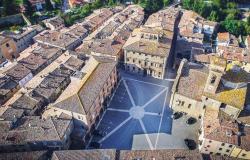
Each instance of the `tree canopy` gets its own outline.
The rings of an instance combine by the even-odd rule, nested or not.
[[[18,7],[16,1],[17,0],[2,0],[3,10],[3,15],[5,16],[12,15],[18,13]]]
[[[250,18],[248,18],[248,22],[245,22],[240,19],[241,17],[241,13],[239,9],[237,9],[237,5],[234,1],[230,0],[214,0],[210,3],[206,2],[202,0],[183,0],[182,4],[184,9],[192,10],[196,12],[205,18],[212,21],[216,21],[220,23],[221,29],[229,32],[237,36],[242,35],[250,34]]]

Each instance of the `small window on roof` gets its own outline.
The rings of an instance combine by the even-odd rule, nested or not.
[[[213,76],[212,77],[210,81],[210,84],[214,84],[216,80],[216,76],[215,75]]]

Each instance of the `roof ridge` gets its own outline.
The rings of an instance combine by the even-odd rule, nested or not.
[[[55,125],[54,120],[50,117],[49,119],[51,120],[54,127],[56,131],[57,135],[61,141],[61,138]]]

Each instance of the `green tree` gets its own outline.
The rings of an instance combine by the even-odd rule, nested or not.
[[[226,5],[228,1],[229,0],[213,0],[213,2],[212,3],[216,6],[220,8],[226,9],[224,8],[228,7]]]
[[[210,14],[210,16],[208,18],[209,20],[214,21],[218,21],[219,17],[218,18],[218,13],[216,11],[212,11]]]
[[[139,2],[140,6],[144,8],[146,12],[151,13],[155,12],[162,8],[163,6],[163,1],[161,0],[139,0]]]
[[[186,9],[192,9],[192,8],[194,1],[195,0],[183,0],[182,4],[183,2],[183,7]]]
[[[171,2],[171,0],[163,0],[164,7],[168,6]]]
[[[101,7],[103,4],[101,0],[96,0],[96,1],[92,3],[92,7],[93,9],[97,9]]]
[[[246,23],[242,21],[236,20],[224,20],[226,21],[222,22],[222,26],[229,32],[234,35],[238,37],[240,35],[246,35],[247,33],[247,29],[248,27]]]
[[[82,8],[81,6],[81,14],[83,17],[89,15],[91,12],[91,8],[89,4],[86,5],[85,4]]]
[[[228,2],[226,6],[227,6],[228,9],[236,9],[237,8],[237,4],[234,2]]]
[[[62,0],[53,0],[57,6],[61,6],[62,4]]]
[[[47,11],[52,11],[53,9],[53,7],[50,0],[45,0],[45,7]]]
[[[203,1],[204,0],[196,0],[193,4],[193,5],[192,7],[194,11],[200,14],[203,12],[203,9],[205,5]]]
[[[138,4],[139,2],[139,0],[132,0],[132,1],[134,4]]]
[[[12,15],[17,13],[19,11],[17,9],[18,7],[15,0],[4,0],[2,1],[3,7],[3,12],[4,16]]]
[[[31,17],[33,15],[34,11],[32,5],[29,0],[23,0],[23,4],[25,5],[25,13],[29,16]]]
[[[114,6],[116,4],[115,0],[108,0],[108,5],[110,6]]]
[[[247,19],[247,23],[250,27],[250,16],[248,16]]]

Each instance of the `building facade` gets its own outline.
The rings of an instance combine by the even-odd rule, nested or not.
[[[165,71],[167,63],[169,60],[169,56],[171,53],[171,46],[173,37],[173,33],[169,31],[161,30],[157,30],[152,28],[148,28],[140,27],[142,28],[135,29],[131,36],[125,44],[123,48],[124,52],[124,58],[125,70],[133,73],[137,73],[141,75],[150,76],[161,79],[163,79],[165,75]]]
[[[8,60],[12,61],[18,57],[19,57],[19,53],[17,51],[16,45],[13,39],[1,36],[0,37],[0,52],[2,56],[3,57],[7,59]]]

